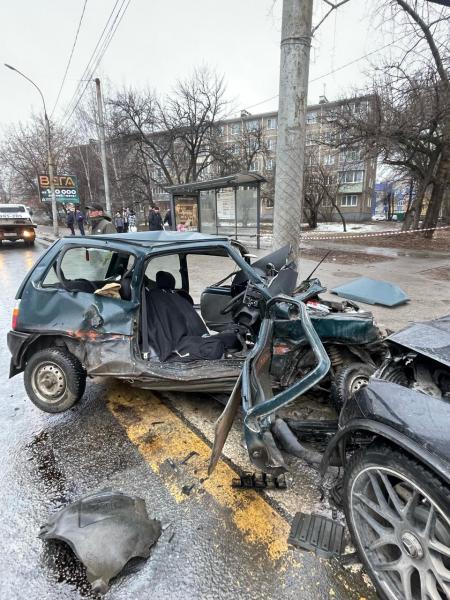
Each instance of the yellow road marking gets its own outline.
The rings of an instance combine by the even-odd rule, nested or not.
[[[290,525],[259,494],[252,490],[237,490],[231,487],[232,478],[236,476],[236,472],[221,460],[210,478],[207,478],[207,468],[211,450],[207,444],[192,431],[188,426],[153,393],[142,390],[132,390],[124,385],[118,384],[108,392],[108,407],[123,427],[132,443],[137,447],[153,471],[161,476],[168,490],[177,502],[185,502],[190,497],[182,493],[182,486],[176,477],[167,474],[167,460],[179,464],[191,451],[196,453],[183,467],[191,479],[201,483],[202,487],[221,505],[231,510],[234,522],[243,533],[247,541],[266,545],[269,556],[275,560],[288,552],[287,539]]]

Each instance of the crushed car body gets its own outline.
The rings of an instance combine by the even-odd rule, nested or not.
[[[373,370],[383,362],[385,351],[381,333],[370,314],[349,301],[323,301],[318,295],[325,290],[317,278],[309,278],[297,285],[298,275],[288,245],[251,264],[245,246],[229,239],[195,233],[144,232],[127,234],[65,238],[54,243],[31,270],[17,293],[18,304],[8,342],[12,354],[10,376],[24,371],[25,387],[30,398],[42,411],[59,412],[69,409],[83,395],[87,376],[112,377],[129,381],[133,385],[154,390],[211,391],[233,391],[218,437],[219,446],[224,443],[241,398],[245,416],[245,436],[251,459],[263,471],[278,474],[287,468],[274,440],[271,429],[278,410],[320,383],[321,389],[332,389],[336,375],[344,364],[369,364]],[[191,294],[195,272],[195,257],[221,257],[229,261],[230,269],[226,277],[202,290],[199,303],[195,306]],[[211,466],[221,453],[217,447]]]

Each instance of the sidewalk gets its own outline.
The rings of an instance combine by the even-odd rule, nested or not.
[[[36,229],[36,235],[38,240],[42,242],[51,244],[57,239],[53,233],[53,227],[50,225],[38,225]],[[63,237],[71,235],[70,229],[64,226],[59,226],[59,237]]]

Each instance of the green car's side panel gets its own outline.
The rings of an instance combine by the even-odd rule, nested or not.
[[[161,374],[157,368],[154,373],[145,362],[136,360],[137,335],[139,318],[139,298],[146,261],[151,257],[165,254],[215,248],[220,251],[225,249],[251,281],[262,283],[261,278],[244,259],[239,251],[227,239],[206,238],[200,234],[185,236],[175,234],[155,236],[143,232],[129,239],[119,235],[74,237],[59,239],[44,253],[27,275],[19,289],[16,298],[20,300],[20,308],[15,332],[11,332],[11,346],[14,350],[11,372],[12,376],[23,370],[28,345],[43,337],[57,337],[81,362],[89,375],[104,375],[134,379],[148,379],[152,386],[160,380],[164,383],[166,367]],[[61,285],[57,287],[41,285],[46,275],[61,253],[73,247],[109,249],[134,255],[136,262],[133,272],[132,287],[132,302],[79,291],[69,291]],[[218,377],[221,381],[226,375],[232,384],[240,369],[240,363]]]
[[[369,343],[374,341],[379,337],[378,330],[374,325],[371,313],[339,313],[335,315],[331,314],[320,316],[312,314],[310,317],[315,330],[323,342],[336,340],[357,345]],[[290,338],[297,343],[303,339],[306,339],[303,329],[302,322],[298,320],[288,320],[276,322],[275,336],[284,339]]]

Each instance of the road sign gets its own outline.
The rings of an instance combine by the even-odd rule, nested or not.
[[[68,175],[57,175],[53,177],[54,181],[56,201],[62,203],[68,203],[79,204],[80,202],[78,191],[78,182],[76,176]],[[38,184],[41,202],[51,202],[51,197],[50,178],[48,174],[38,174]]]

